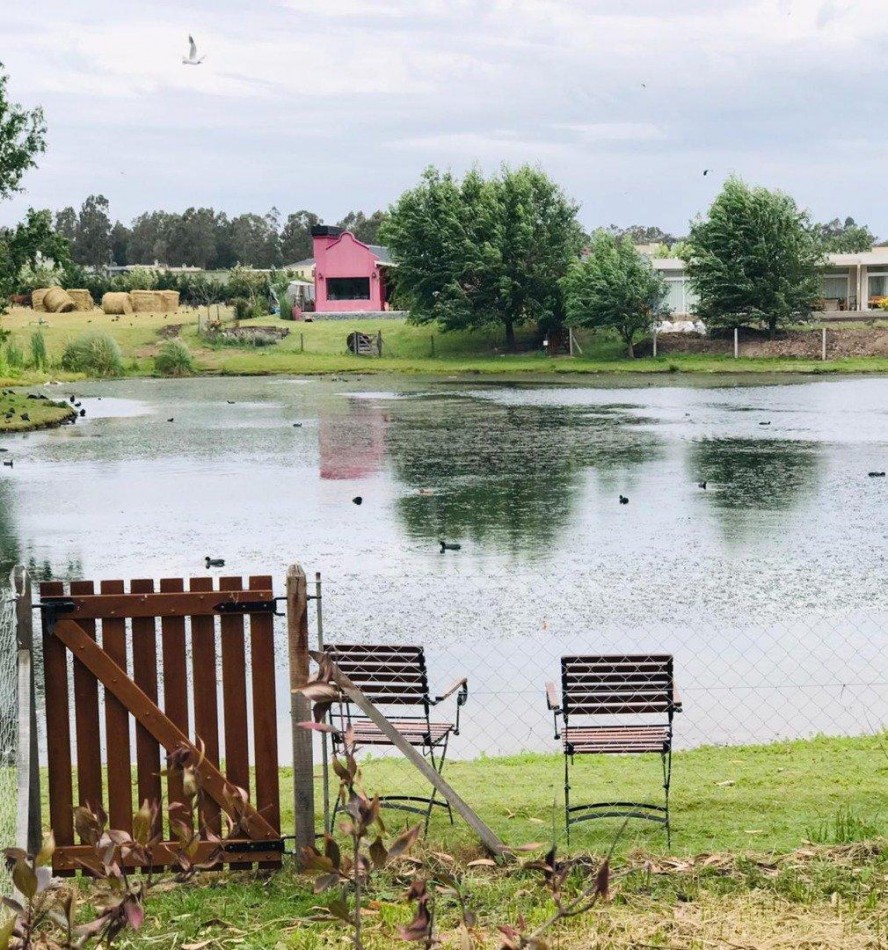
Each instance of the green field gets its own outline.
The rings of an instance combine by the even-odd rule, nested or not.
[[[27,309],[14,309],[2,319],[2,326],[12,332],[12,340],[27,352],[32,333],[39,329],[44,335],[51,360],[57,364],[67,343],[86,331],[101,330],[111,333],[120,345],[128,375],[153,375],[153,359],[166,334],[177,335],[193,352],[199,372],[218,374],[312,374],[358,372],[382,372],[436,374],[483,373],[487,374],[642,373],[848,373],[888,371],[888,358],[862,357],[825,361],[803,358],[739,358],[686,354],[630,360],[624,356],[624,347],[614,334],[583,332],[577,336],[584,353],[553,358],[532,350],[529,335],[518,338],[524,352],[506,353],[500,330],[442,333],[435,327],[411,325],[399,320],[320,320],[310,323],[281,321],[273,317],[249,321],[249,325],[279,326],[291,331],[283,341],[268,347],[208,345],[198,332],[198,319],[208,313],[188,309],[172,314],[136,314],[114,318],[97,310],[87,313],[43,314]],[[383,335],[383,358],[353,356],[346,349],[346,335],[354,329]],[[67,378],[57,367],[48,372],[0,370],[4,383],[41,381],[49,376]],[[230,321],[230,312],[221,307],[222,321]]]
[[[708,747],[675,754],[672,849],[667,849],[663,831],[650,823],[631,822],[615,847],[615,897],[605,908],[561,926],[558,947],[880,946],[888,924],[888,852],[883,854],[888,827],[888,764],[884,736],[845,739],[819,739],[743,747]],[[164,886],[150,899],[146,927],[129,945],[175,947],[211,941],[206,947],[343,947],[343,927],[309,920],[329,897],[313,895],[310,878],[289,868],[275,875],[242,873],[206,874],[198,883]],[[561,813],[562,760],[558,755],[524,755],[453,763],[446,772],[453,785],[509,845],[552,841],[553,830],[563,848]],[[522,913],[530,923],[543,921],[552,908],[534,875],[513,865],[501,868],[475,867],[463,871],[471,903],[479,915],[476,947],[497,947],[496,925],[516,922]],[[659,763],[654,757],[578,758],[573,783],[575,800],[624,797],[656,800]],[[397,947],[393,929],[411,916],[400,896],[413,869],[405,865],[380,874],[371,888],[367,919],[368,947]],[[484,853],[460,819],[453,828],[439,815],[414,853],[431,873],[452,855],[461,869]],[[422,791],[423,784],[402,760],[363,758],[367,793]],[[610,847],[620,827],[619,819],[574,826],[571,853],[601,855]],[[444,946],[459,947],[455,906],[443,899],[439,911]],[[283,773],[284,827],[292,827],[291,775]],[[407,823],[403,813],[386,811],[390,833]]]
[[[55,399],[28,399],[26,393],[17,392],[0,395],[0,432],[20,432],[52,426],[74,415],[75,411],[70,405]]]

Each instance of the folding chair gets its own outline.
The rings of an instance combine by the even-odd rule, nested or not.
[[[672,759],[673,716],[682,709],[673,678],[673,657],[669,655],[590,655],[561,657],[562,697],[560,703],[553,683],[546,683],[547,705],[554,715],[556,739],[562,739],[564,756],[566,832],[569,843],[571,825],[596,818],[625,817],[650,820],[666,825],[667,843],[671,844],[669,805]],[[570,805],[570,767],[575,756],[589,754],[640,754],[657,753],[661,756],[665,805],[638,802],[614,801]],[[623,724],[602,724],[599,719],[575,724],[577,717],[665,715],[665,721]],[[559,715],[563,721],[559,731]]]
[[[382,711],[403,738],[419,749],[439,775],[443,770],[450,738],[459,734],[460,712],[468,697],[467,678],[458,679],[442,694],[432,697],[429,690],[423,646],[348,644],[337,644],[324,647],[330,657],[372,703],[382,707],[416,707],[416,714],[403,714],[400,710]],[[331,709],[331,724],[342,731],[351,726],[358,746],[392,746],[390,739],[367,717],[353,712],[351,703],[345,698]],[[447,800],[438,800],[434,787],[429,797],[402,795],[380,796],[382,805],[424,815],[426,832],[434,806],[446,809],[452,825],[454,816]],[[456,694],[456,708],[454,722],[432,722],[430,709]],[[333,735],[334,754],[341,749],[341,738]],[[337,798],[334,815],[340,803]]]

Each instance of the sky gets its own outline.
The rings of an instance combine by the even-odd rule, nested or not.
[[[27,192],[0,205],[0,224],[14,223],[28,206],[59,208],[99,192],[109,199],[113,216],[127,222],[142,211],[208,205],[230,213],[309,209],[334,222],[350,209],[372,210],[389,205],[430,163],[460,173],[474,165],[493,172],[503,163],[540,165],[581,205],[580,219],[586,226],[648,224],[683,235],[691,218],[706,210],[728,175],[789,192],[820,221],[850,215],[888,238],[888,207],[884,177],[888,156],[888,125],[877,108],[888,79],[888,17],[882,0],[255,0],[18,0],[4,11],[2,52],[14,102],[43,106],[48,124],[47,152],[23,182]],[[181,65],[190,32],[207,59],[198,67]]]

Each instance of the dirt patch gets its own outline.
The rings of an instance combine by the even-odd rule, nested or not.
[[[748,330],[741,330],[739,337],[740,356],[752,358],[773,357],[795,357],[820,359],[821,353],[821,330],[788,331],[780,334],[772,341],[767,335]],[[888,328],[849,328],[845,329],[827,329],[827,357],[831,359],[854,357],[888,357]],[[657,338],[658,356],[673,354],[733,355],[733,337],[702,337],[692,334],[663,334]],[[638,355],[651,356],[652,342],[647,341],[635,348]]]
[[[170,339],[179,337],[184,324],[166,324],[159,329],[158,334],[162,339]]]

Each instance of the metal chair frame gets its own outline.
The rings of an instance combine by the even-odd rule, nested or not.
[[[424,731],[405,736],[429,762],[438,774],[442,774],[448,750],[450,737],[459,735],[461,710],[468,698],[468,678],[460,678],[441,694],[434,696],[430,694],[423,646],[344,644],[332,644],[325,647],[331,658],[372,702],[381,706],[421,706],[423,712],[413,715],[388,716],[394,725],[416,723],[426,726]],[[437,789],[433,788],[430,796],[398,795],[380,796],[380,803],[387,807],[422,815],[426,833],[435,806],[445,809],[452,825],[454,821],[450,803],[437,797]],[[354,714],[348,698],[344,698],[331,709],[331,725],[343,732],[349,727],[372,722],[366,716]],[[431,710],[456,694],[456,712],[453,723],[435,724],[431,721]],[[364,744],[391,746],[391,742],[380,733]],[[334,734],[332,738],[334,755],[342,749],[342,736]],[[333,813],[334,820],[341,803],[337,795]],[[439,737],[434,738],[441,725],[447,727]]]
[[[674,680],[672,655],[590,655],[585,656],[562,656],[561,661],[562,698],[560,702],[553,682],[546,683],[547,705],[553,715],[556,740],[561,740],[563,732],[565,813],[566,836],[569,844],[571,825],[598,818],[617,817],[648,820],[665,825],[667,845],[671,847],[670,802],[673,726],[674,714],[683,710]],[[655,754],[658,750],[661,759],[665,805],[644,802],[612,801],[570,805],[570,768],[577,754]],[[649,726],[589,725],[584,727],[592,737],[596,730],[606,730],[610,737],[618,739],[621,732],[626,736],[625,743],[614,742],[588,750],[577,750],[569,739],[570,716],[630,715],[665,712],[668,721]],[[665,730],[660,750],[632,748],[639,744],[633,737],[639,728],[660,728]]]

